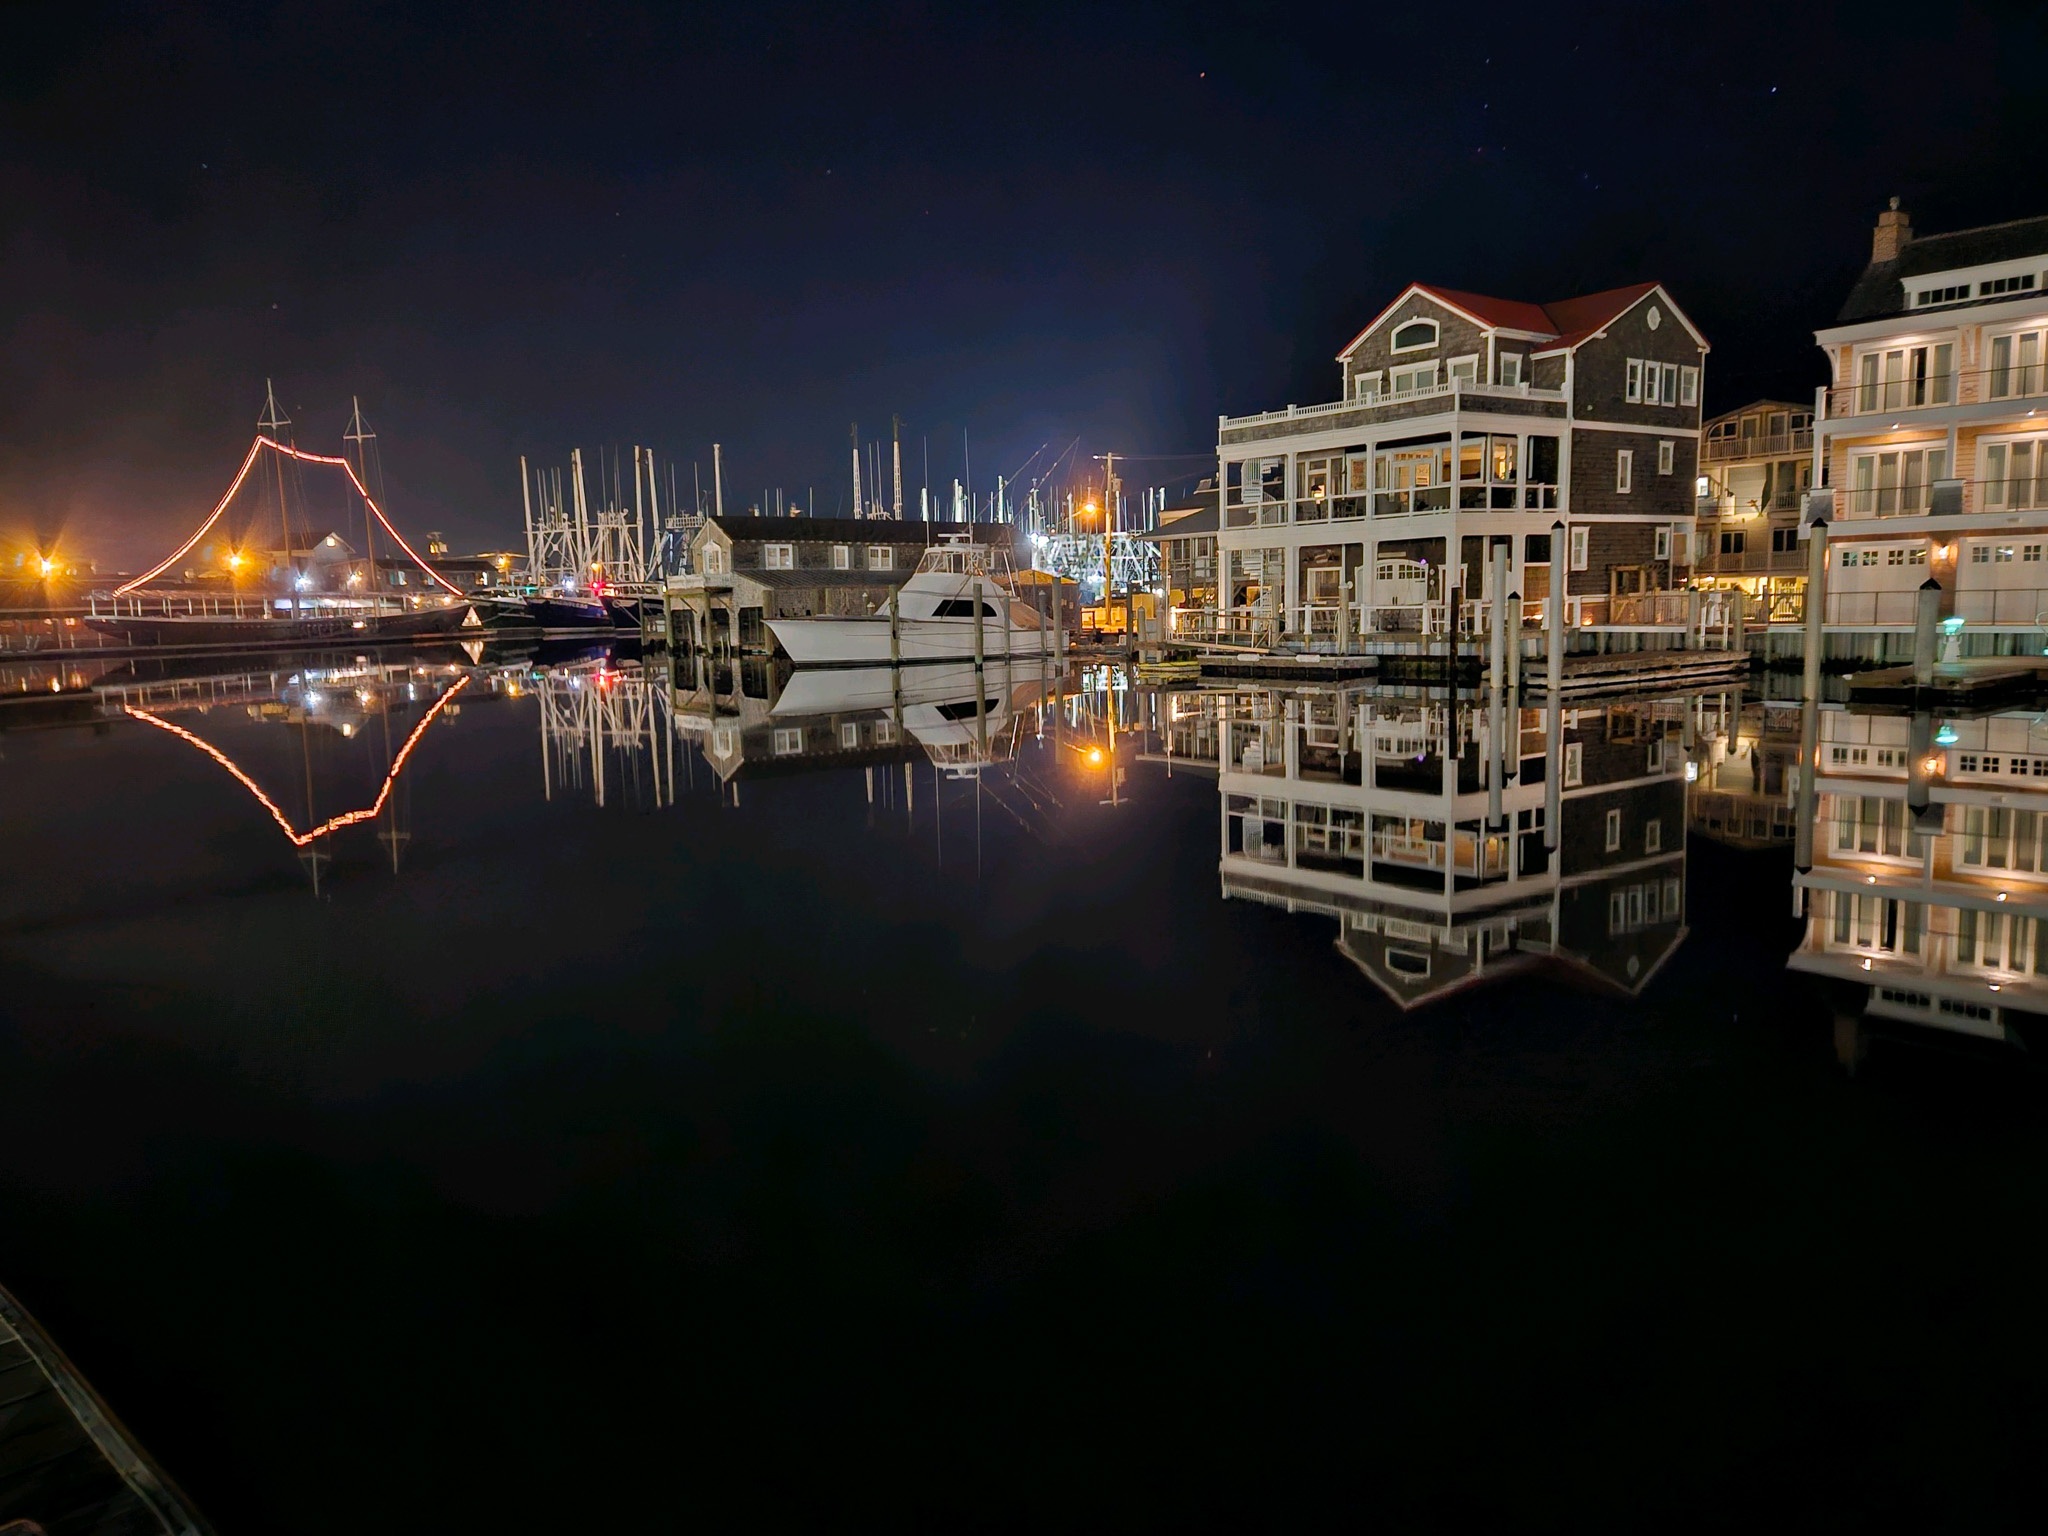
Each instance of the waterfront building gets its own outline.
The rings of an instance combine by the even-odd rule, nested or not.
[[[1310,644],[1395,650],[1487,628],[1495,599],[1521,597],[1523,622],[1537,624],[1554,578],[1562,583],[1573,650],[1655,647],[1679,642],[1686,629],[1705,339],[1659,284],[1645,283],[1545,305],[1465,293],[1411,283],[1338,354],[1338,399],[1219,420],[1218,608],[1193,626],[1222,638],[1266,645],[1293,635]],[[1507,592],[1493,592],[1495,550],[1507,551]]]
[[[708,645],[765,654],[774,648],[765,620],[830,615],[867,616],[884,609],[890,594],[913,574],[925,548],[957,534],[1007,551],[1013,541],[1014,525],[986,523],[931,523],[880,519],[776,518],[709,516],[691,541],[688,573],[670,578],[667,587],[680,638],[696,648]]]
[[[1826,705],[1818,713],[1819,768],[1812,869],[1794,875],[1803,894],[1807,929],[1790,967],[1837,982],[1851,1000],[1846,1016],[1863,1015],[1993,1039],[2025,1039],[2039,1029],[2048,1007],[2048,736],[2035,710],[1936,723],[1927,718]]]
[[[1180,696],[1168,713],[1171,744],[1183,764],[1206,745],[1215,752],[1221,807],[1220,871],[1223,895],[1336,918],[1339,949],[1399,1005],[1411,1007],[1473,982],[1539,966],[1558,966],[1631,993],[1644,985],[1684,938],[1686,735],[1692,699],[1590,701],[1564,710],[1557,840],[1545,835],[1545,711],[1525,708],[1510,715],[1500,758],[1517,773],[1497,789],[1499,822],[1490,822],[1496,790],[1488,782],[1494,755],[1486,709],[1439,694],[1373,689],[1245,689]]]
[[[1777,400],[1762,400],[1704,422],[1700,453],[1694,584],[1702,589],[1744,593],[1748,614],[1759,626],[1776,620],[1797,623],[1803,611],[1807,550],[1800,536],[1800,518],[1812,481],[1813,407]]]
[[[1693,757],[1693,786],[1688,797],[1688,825],[1692,831],[1731,846],[1751,848],[1790,844],[1796,835],[1796,768],[1801,728],[1800,707],[1796,702],[1747,698],[1734,690],[1704,700]]]
[[[1165,633],[1167,637],[1180,633],[1185,625],[1192,630],[1217,609],[1217,540],[1221,510],[1214,480],[1205,480],[1191,496],[1160,509],[1155,529],[1136,536],[1157,545],[1160,552],[1160,582],[1166,606]]]
[[[1942,589],[1941,616],[1962,621],[1955,652],[1964,656],[2040,652],[2048,622],[2048,348],[2048,216],[1935,235],[1917,235],[1895,198],[1875,226],[1870,260],[1833,325],[1815,333],[1829,363],[1831,383],[1818,392],[1813,459],[1830,525],[1824,622],[1828,657],[1868,663],[1910,661],[1916,591],[1931,574]],[[1789,623],[1769,637],[1772,652],[1797,653],[1799,632]]]

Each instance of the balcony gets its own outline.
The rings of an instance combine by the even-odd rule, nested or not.
[[[1814,440],[1811,427],[1799,430],[1767,435],[1754,435],[1709,439],[1702,443],[1702,459],[1707,462],[1780,457],[1810,452]]]
[[[1408,390],[1384,392],[1372,398],[1353,398],[1238,417],[1219,417],[1219,436],[1226,440],[1239,433],[1238,442],[1288,434],[1269,430],[1278,427],[1307,432],[1356,423],[1390,421],[1462,408],[1466,399],[1483,408],[1530,403],[1563,406],[1568,398],[1564,391],[1521,385],[1485,384],[1461,378]]]
[[[1332,497],[1266,498],[1253,502],[1233,502],[1225,508],[1226,528],[1269,527],[1373,518],[1390,518],[1453,510],[1481,512],[1554,511],[1558,505],[1557,485],[1522,482],[1509,484],[1474,483],[1381,491]]]
[[[2048,399],[2048,365],[2030,363],[1893,380],[1864,382],[1834,387],[1824,391],[1824,417],[1831,420],[1906,412],[1965,404],[1998,404]]]

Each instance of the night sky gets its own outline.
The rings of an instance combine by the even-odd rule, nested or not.
[[[1889,194],[1928,232],[2048,212],[2043,7],[1701,6],[1220,7],[884,6],[321,5],[15,7],[0,12],[0,538],[61,537],[114,564],[163,552],[204,514],[242,455],[271,375],[303,445],[334,452],[354,393],[379,432],[395,516],[472,548],[518,542],[518,453],[556,463],[575,445],[649,443],[688,466],[726,444],[729,510],[775,485],[843,510],[849,422],[880,436],[900,413],[913,501],[927,438],[935,487],[961,472],[964,428],[978,493],[1045,444],[1161,456],[1132,467],[1131,485],[1182,475],[1214,448],[1215,415],[1331,398],[1336,350],[1410,278],[1540,301],[1640,279],[1661,279],[1710,337],[1709,410],[1820,381],[1811,328],[1832,318]]]

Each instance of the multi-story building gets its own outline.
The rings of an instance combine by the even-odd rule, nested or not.
[[[2048,734],[2033,712],[1921,723],[1916,754],[1916,727],[1908,716],[1829,706],[1821,709],[1813,868],[1794,877],[1805,894],[1806,932],[1790,966],[1841,983],[1865,1015],[1996,1039],[2021,1037],[2038,1030],[2048,1012]]]
[[[1807,549],[1800,538],[1800,517],[1812,479],[1813,408],[1777,400],[1762,400],[1705,422],[1700,451],[1694,584],[1702,589],[1744,592],[1756,623],[1797,622],[1802,613]]]
[[[1519,593],[1532,623],[1556,573],[1563,584],[1575,649],[1602,649],[1616,632],[1632,647],[1684,632],[1706,341],[1659,284],[1645,283],[1543,306],[1411,284],[1338,354],[1339,399],[1219,421],[1218,633],[1263,644],[1294,635],[1312,643],[1367,639],[1391,649],[1418,637],[1478,631],[1490,624],[1495,550],[1508,551],[1508,594]]]
[[[695,649],[714,645],[765,654],[774,648],[766,619],[823,615],[860,616],[877,612],[913,573],[929,544],[964,536],[1007,551],[1013,542],[1014,525],[987,523],[933,523],[878,519],[778,518],[715,516],[706,518],[691,544],[688,572],[666,583],[670,601],[677,614],[676,633]]]
[[[1942,617],[1962,620],[1959,652],[1964,656],[2039,651],[2048,625],[2048,217],[1921,237],[1896,201],[1876,222],[1871,260],[1833,325],[1817,332],[1833,381],[1819,392],[1813,459],[1831,519],[1824,618],[1829,656],[1868,662],[1910,660],[1916,589],[1932,574],[1942,587]]]
[[[1166,637],[1199,626],[1205,616],[1213,615],[1217,605],[1217,536],[1221,512],[1213,481],[1205,480],[1191,496],[1160,509],[1156,529],[1135,536],[1140,540],[1155,543],[1160,550],[1160,585],[1166,602]]]
[[[1632,992],[1644,984],[1683,939],[1686,771],[1682,741],[1690,700],[1593,701],[1564,711],[1557,847],[1545,830],[1545,732],[1541,709],[1511,713],[1496,755],[1485,710],[1440,694],[1400,694],[1367,689],[1248,689],[1177,696],[1168,729],[1182,763],[1212,752],[1221,796],[1220,871],[1224,896],[1334,916],[1340,950],[1403,1008],[1481,980],[1556,963]],[[1490,826],[1497,771],[1500,821]]]

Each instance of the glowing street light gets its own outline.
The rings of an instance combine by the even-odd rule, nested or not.
[[[45,556],[39,558],[38,565],[40,575],[44,578],[50,577],[55,572],[56,564],[52,558]]]

